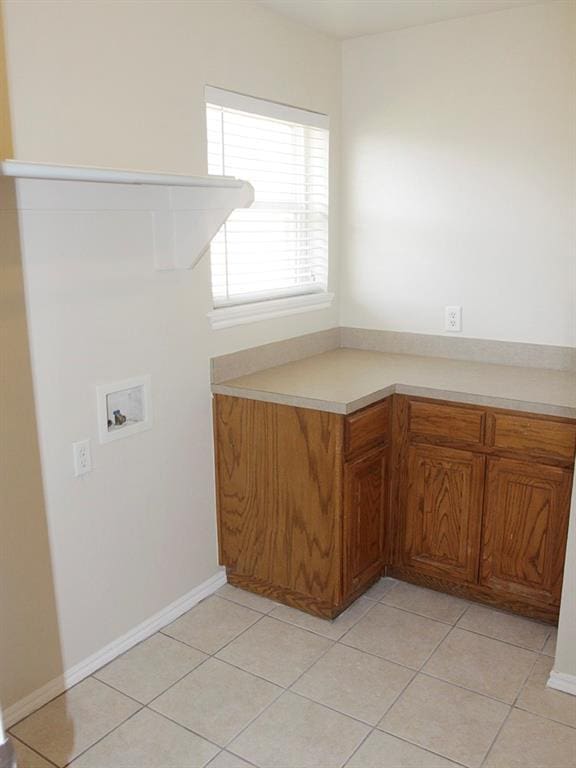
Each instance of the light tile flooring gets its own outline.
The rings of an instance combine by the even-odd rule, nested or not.
[[[75,768],[247,768],[453,768],[574,768],[576,764],[576,697],[545,688],[554,655],[555,631],[551,627],[390,579],[383,579],[336,620],[329,623],[227,585],[176,621],[10,729],[22,768],[43,768],[71,765]]]

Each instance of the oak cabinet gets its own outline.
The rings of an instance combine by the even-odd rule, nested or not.
[[[219,550],[220,563],[226,566],[229,582],[323,617],[333,618],[381,574],[384,518],[388,489],[386,477],[386,446],[388,439],[387,404],[380,403],[348,416],[233,397],[217,395],[214,404]]]
[[[388,449],[377,449],[367,455],[346,464],[344,470],[344,536],[346,544],[344,577],[346,594],[354,593],[364,586],[368,586],[380,576],[383,563],[385,524],[388,490],[387,476],[388,472]]]
[[[569,502],[571,487],[571,473],[565,469],[533,463],[491,457],[488,464],[480,583],[499,592],[538,602],[559,605],[568,523]]]
[[[576,439],[576,424],[574,420],[396,395],[347,416],[338,414],[217,394],[214,399],[219,555],[231,583],[326,618],[333,618],[383,574],[546,620],[557,619],[562,580]]]
[[[405,565],[416,568],[421,572],[465,582],[475,582],[477,574],[482,511],[485,457],[468,451],[435,446],[414,444],[409,446],[407,460],[407,490],[406,505],[403,511],[405,533],[403,559]]]

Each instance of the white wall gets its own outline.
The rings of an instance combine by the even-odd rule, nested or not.
[[[559,621],[557,649],[554,670],[561,678],[560,683],[564,683],[564,691],[569,685],[569,690],[576,695],[576,544],[576,481],[573,486],[571,509],[571,516],[568,537],[560,616]]]
[[[345,41],[343,48],[343,204],[342,325],[427,333],[442,333],[444,305],[463,305],[464,336],[559,345],[576,345],[576,264],[575,39],[576,3],[557,1]]]
[[[64,669],[70,668],[213,575],[217,567],[209,373],[210,356],[337,325],[337,308],[212,332],[205,315],[211,307],[208,260],[192,271],[154,272],[148,226],[140,213],[24,213],[21,224],[44,483]],[[250,3],[189,2],[5,2],[5,24],[15,157],[22,160],[168,170],[201,174],[206,172],[203,88],[206,83],[322,112],[331,116],[333,222],[337,222],[335,187],[338,169],[340,92],[338,44]],[[95,384],[145,373],[152,374],[155,420],[152,431],[101,446],[97,438]],[[72,476],[72,441],[91,437],[94,472],[78,480]],[[11,689],[2,699],[5,707],[31,691]],[[331,290],[336,286],[336,247],[332,231]],[[8,649],[15,664],[27,665],[16,646]]]

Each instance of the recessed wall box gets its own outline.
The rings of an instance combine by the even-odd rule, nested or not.
[[[150,429],[152,425],[152,417],[150,383],[150,376],[146,375],[97,386],[98,410],[98,422],[100,442],[105,443]]]

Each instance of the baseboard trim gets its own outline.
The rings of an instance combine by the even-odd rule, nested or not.
[[[574,675],[552,671],[550,674],[547,687],[567,693],[576,696],[576,676]]]
[[[56,678],[6,709],[3,713],[6,728],[10,727],[100,668],[176,619],[199,602],[212,594],[226,583],[226,573],[222,570],[189,592],[131,630],[103,648],[69,669]]]

